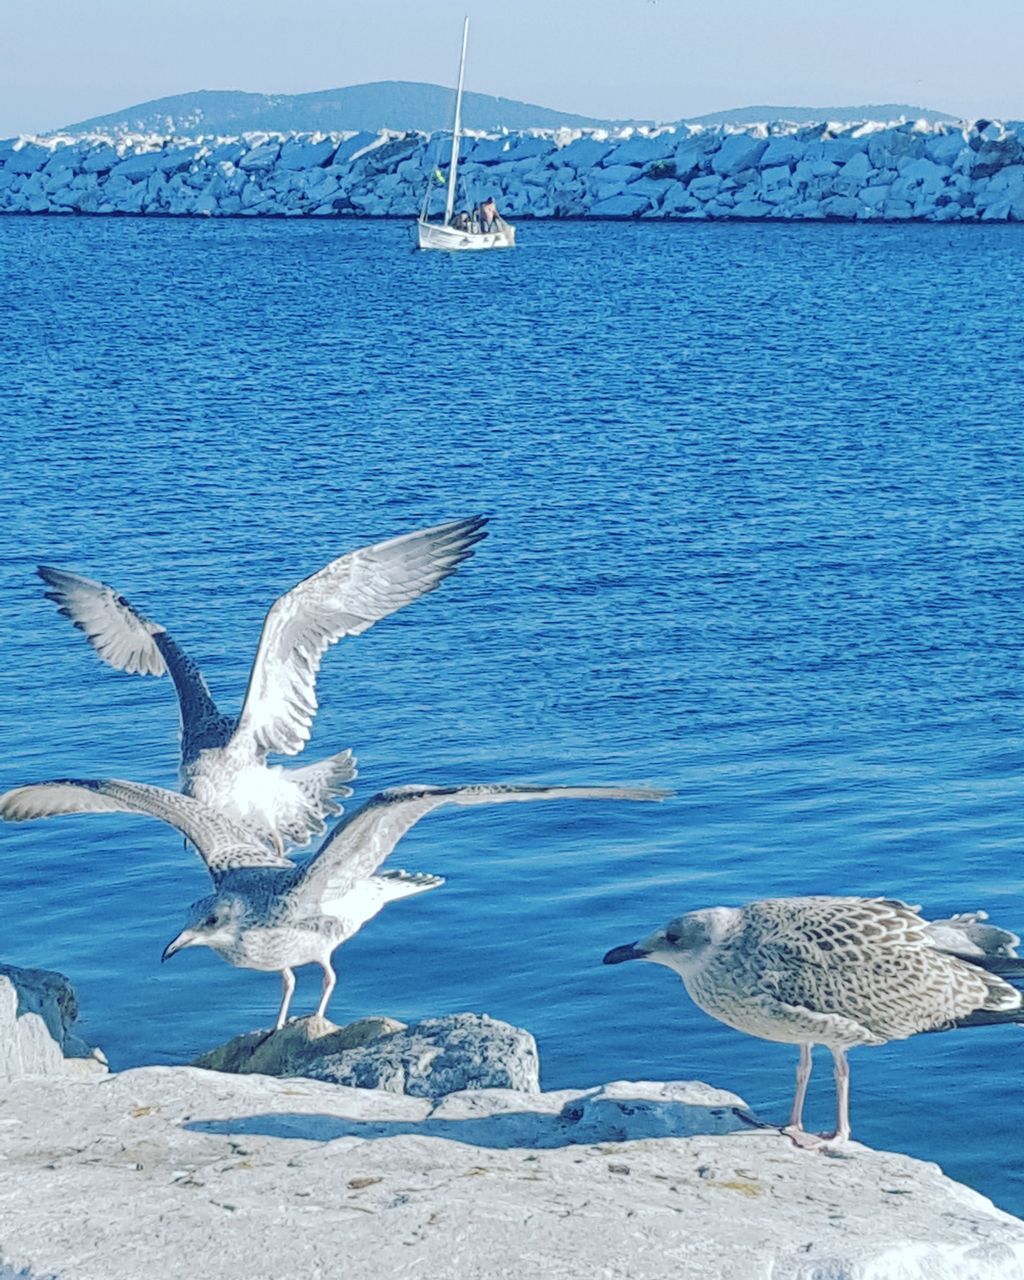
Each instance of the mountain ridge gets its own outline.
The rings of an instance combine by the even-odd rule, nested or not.
[[[454,94],[451,88],[418,82],[383,81],[300,94],[262,94],[231,90],[205,90],[157,99],[69,125],[52,132],[78,132],[105,129],[116,132],[195,132],[200,125],[202,132],[222,133],[260,131],[333,131],[395,129],[431,132],[451,127]],[[463,97],[463,127],[490,132],[505,129],[584,127],[615,128],[654,122],[646,119],[614,120],[565,112],[468,90]]]
[[[412,130],[431,132],[451,128],[453,90],[440,85],[405,81],[380,81],[300,94],[263,94],[237,90],[205,90],[163,97],[70,124],[51,133],[109,132],[113,133],[226,134],[263,131],[278,132]],[[642,125],[690,123],[700,124],[741,123],[777,119],[805,122],[833,119],[896,119],[900,117],[954,120],[950,114],[904,104],[851,107],[792,107],[750,106],[663,122],[649,118],[611,119],[571,113],[507,98],[467,91],[463,99],[463,124],[468,129],[489,132],[535,128],[619,128]]]
[[[915,120],[923,118],[933,122],[949,122],[961,118],[943,111],[902,103],[886,103],[846,106],[804,107],[760,105],[704,114],[685,118],[688,123],[713,125],[723,123],[754,123],[772,120],[782,120],[799,123],[813,123],[830,120],[860,120],[877,119],[888,120],[903,117]]]

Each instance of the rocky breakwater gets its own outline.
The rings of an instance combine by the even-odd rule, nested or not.
[[[81,1053],[65,978],[5,969],[16,1003],[0,1001],[0,1044],[20,1036],[40,1001],[52,1008],[53,1042],[41,1057],[23,1057],[6,1075],[0,1097],[0,1276],[76,1280],[178,1280],[198,1274],[218,1280],[425,1275],[437,1280],[593,1280],[897,1280],[1019,1280],[1024,1273],[1024,1225],[930,1164],[854,1145],[845,1159],[797,1149],[734,1095],[698,1082],[619,1082],[591,1089],[535,1092],[533,1038],[477,1014],[454,1017],[450,1043],[437,1034],[441,1018],[408,1029],[382,1018],[336,1028],[309,1019],[289,1025],[276,1049],[274,1035],[241,1037],[213,1053],[219,1068],[145,1067],[108,1075],[52,1068],[67,1049]],[[519,1087],[479,1087],[438,1094],[440,1084],[459,1084],[458,1069],[476,1070],[473,1043],[491,1057],[476,1080],[516,1078]],[[380,1073],[391,1091],[331,1082],[364,1069],[375,1044],[381,1048]],[[286,1078],[252,1072],[254,1066],[287,1072]]]
[[[89,1045],[77,1034],[78,1004],[73,987],[64,975],[46,970],[27,969],[0,964],[0,1081],[60,1074],[103,1075],[107,1070],[106,1058],[100,1050]]]
[[[659,130],[530,132],[465,138],[459,176],[475,201],[492,194],[508,218],[789,219],[972,221],[1024,220],[1024,126],[981,120],[965,125],[872,122],[669,128]],[[436,184],[435,209],[440,205],[447,142],[443,136],[372,134],[246,135],[234,138],[191,138],[78,136],[26,137],[0,142],[0,212],[244,216],[372,216],[412,218],[419,212],[428,184]]]

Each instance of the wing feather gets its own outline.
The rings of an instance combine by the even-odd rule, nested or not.
[[[324,652],[343,637],[360,635],[378,621],[433,590],[471,554],[473,546],[485,536],[483,517],[473,517],[425,529],[348,553],[306,579],[277,600],[266,616],[244,703],[233,740],[247,738],[254,752],[296,754],[308,740],[317,705],[315,682]]]
[[[932,946],[927,933],[927,923],[921,919],[918,910],[894,899],[847,898],[822,896],[798,899],[763,899],[744,908],[744,917],[762,945],[792,956],[803,964],[837,967],[859,962],[879,949],[892,947],[922,949]],[[794,902],[799,902],[799,910],[794,909]]]
[[[1011,987],[947,951],[934,936],[931,924],[920,916],[919,910],[894,899],[818,898],[765,900],[744,908],[744,945],[757,993],[811,1013],[852,1019],[870,1034],[887,1039],[901,1038],[953,1021],[982,1006],[1001,1007],[1000,1001],[1019,999]]]
[[[519,786],[508,784],[476,784],[458,787],[405,786],[382,791],[334,829],[311,860],[296,873],[293,891],[304,899],[322,902],[343,893],[358,881],[372,874],[386,860],[404,834],[423,817],[445,804],[464,806],[550,800],[598,800],[661,801],[670,793],[652,788],[601,786]]]
[[[161,676],[166,672],[166,665],[153,637],[161,628],[146,618],[109,585],[54,567],[38,565],[36,573],[51,588],[44,594],[58,606],[58,611],[82,631],[97,654],[108,666],[134,674]]]
[[[200,669],[183,651],[165,629],[144,616],[111,586],[58,568],[39,566],[36,573],[53,589],[45,593],[86,637],[101,659],[111,667],[133,674],[160,676],[170,672],[179,700],[184,754],[191,758],[199,747],[223,746],[231,736],[233,722],[220,716]]]
[[[0,797],[0,817],[9,821],[22,821],[61,815],[103,812],[130,812],[154,817],[177,829],[196,847],[215,881],[227,871],[244,867],[293,867],[292,863],[260,843],[254,836],[222,815],[193,798],[155,786],[113,779],[101,780],[56,780],[15,788]]]

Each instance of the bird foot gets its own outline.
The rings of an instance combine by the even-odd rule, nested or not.
[[[278,1031],[282,1029],[280,1025],[275,1027],[267,1031],[257,1040],[253,1044],[249,1053],[253,1054],[265,1045]]]
[[[849,1141],[848,1135],[835,1133],[825,1134],[810,1133],[797,1126],[789,1125],[780,1130],[800,1149],[815,1150],[825,1155],[836,1158],[845,1158],[848,1154],[847,1148]]]

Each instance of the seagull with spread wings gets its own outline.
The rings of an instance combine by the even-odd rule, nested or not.
[[[391,901],[442,885],[441,877],[394,871],[376,873],[403,835],[420,819],[441,805],[472,805],[551,800],[662,800],[668,793],[649,788],[605,786],[520,786],[501,784],[457,786],[405,786],[382,791],[336,826],[309,862],[297,867],[222,814],[193,798],[153,786],[116,780],[48,781],[17,788],[0,797],[0,817],[12,821],[90,812],[133,812],[155,817],[178,829],[197,848],[213,880],[214,892],[193,904],[186,926],[164,949],[163,960],[190,946],[208,946],[233,966],[282,973],[284,991],[275,1029],[284,1026],[295,982],[293,968],[312,962],[323,967],[324,981],[317,1016],[324,1017],[336,980],[331,953]]]
[[[163,627],[144,616],[111,586],[60,569],[42,566],[36,571],[51,589],[46,593],[85,635],[101,659],[111,667],[134,674],[172,677],[178,696],[181,722],[181,782],[182,791],[252,832],[283,856],[285,842],[302,846],[324,831],[324,816],[342,812],[337,800],[352,793],[345,784],[355,776],[355,762],[349,749],[301,769],[267,764],[268,753],[297,754],[306,745],[317,706],[315,682],[324,652],[343,637],[360,635],[375,623],[431,591],[456,570],[486,533],[484,517],[471,517],[418,531],[346,553],[278,598],[266,615],[242,710],[238,718],[219,712],[200,669]]]

